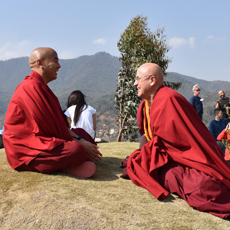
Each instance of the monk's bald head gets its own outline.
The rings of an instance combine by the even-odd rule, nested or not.
[[[43,61],[47,58],[52,54],[55,52],[56,54],[56,51],[51,48],[47,47],[41,47],[34,49],[31,53],[29,59],[29,64],[31,69],[33,69],[37,67],[37,60],[41,60]]]
[[[161,69],[157,64],[153,63],[145,63],[138,68],[136,78],[134,84],[137,88],[138,97],[140,97],[149,101],[150,105],[151,104],[153,99],[160,87],[162,87],[164,82],[163,80],[164,78],[163,73]]]
[[[163,73],[159,65],[158,65],[154,63],[146,63],[142,65],[138,68],[138,71],[140,71],[146,75],[153,75],[155,77],[157,85],[163,85],[164,77]]]
[[[61,67],[58,56],[56,51],[51,48],[47,47],[41,47],[33,50],[29,58],[29,63],[31,70],[37,72],[42,78],[45,84],[48,84],[49,82],[54,80],[57,79],[57,73],[58,71]]]

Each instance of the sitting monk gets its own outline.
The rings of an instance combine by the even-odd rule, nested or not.
[[[29,64],[32,71],[30,75],[25,77],[21,84],[18,85],[9,104],[5,118],[3,141],[6,153],[7,159],[11,167],[17,170],[33,171],[51,174],[57,171],[62,171],[71,175],[85,178],[93,175],[96,169],[95,164],[88,160],[101,160],[101,154],[91,137],[85,131],[81,129],[73,131],[69,131],[67,123],[57,98],[47,84],[57,78],[57,71],[61,68],[57,54],[52,48],[38,48],[31,52],[29,59]]]
[[[127,172],[130,179],[137,185],[145,188],[159,200],[163,199],[170,193],[176,193],[190,205],[200,211],[206,211],[221,218],[230,218],[230,167],[223,158],[221,150],[213,137],[189,102],[185,98],[175,91],[170,88],[163,85],[163,73],[158,65],[151,63],[145,63],[137,71],[137,75],[134,85],[138,90],[138,96],[144,99],[141,103],[138,109],[137,116],[139,128],[142,135],[140,145],[140,149],[136,150],[127,158],[123,160],[123,176]]]

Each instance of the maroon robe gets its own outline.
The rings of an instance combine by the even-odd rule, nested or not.
[[[55,149],[59,149],[59,156],[60,156],[63,146],[67,146],[69,150],[74,149],[76,153],[70,153],[73,154],[78,154],[76,161],[79,160],[79,164],[90,158],[86,154],[83,146],[74,141],[67,127],[67,123],[57,98],[47,85],[44,82],[41,76],[36,72],[32,70],[31,75],[25,77],[24,81],[17,87],[9,104],[5,118],[3,140],[7,158],[10,165],[15,169],[24,164],[29,165],[29,163],[43,153],[46,154],[50,153],[55,154]]]
[[[219,217],[224,218],[230,217],[230,167],[223,158],[221,151],[212,135],[200,119],[195,110],[187,100],[175,91],[163,85],[159,90],[154,99],[150,109],[150,125],[153,139],[147,143],[140,149],[133,152],[128,159],[127,166],[128,177],[137,185],[145,188],[158,199],[163,199],[171,192],[175,192],[188,202],[189,205],[194,207],[201,211],[207,211]],[[143,119],[147,119],[143,115],[144,102],[142,102],[139,107],[137,115],[138,122],[141,134],[144,134]],[[207,195],[201,202],[199,197],[196,193],[198,189],[199,194],[211,193],[213,197]],[[210,188],[213,189],[210,193]]]

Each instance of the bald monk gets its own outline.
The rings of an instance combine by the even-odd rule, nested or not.
[[[215,140],[201,120],[195,110],[187,100],[175,91],[170,88],[163,85],[163,73],[158,65],[151,63],[145,63],[137,71],[137,75],[134,85],[138,90],[138,96],[144,99],[141,103],[138,109],[137,116],[138,123],[141,135],[140,148],[135,151],[126,159],[122,161],[123,173],[122,177],[129,176],[133,183],[146,189],[159,200],[164,199],[170,193],[176,193],[190,205],[200,211],[205,211],[222,218],[230,218],[230,167],[222,157],[222,153]]]
[[[89,160],[101,160],[102,155],[99,151],[95,143],[84,130],[80,129],[69,131],[67,122],[64,116],[58,100],[47,84],[57,78],[57,71],[61,68],[57,54],[53,49],[41,47],[33,50],[29,58],[29,64],[32,71],[30,75],[25,77],[21,84],[18,85],[10,102],[5,116],[4,133],[3,139],[8,162],[13,169],[19,170],[32,171],[50,174],[58,171],[62,171],[71,175],[85,178],[93,175],[96,169],[95,164]]]

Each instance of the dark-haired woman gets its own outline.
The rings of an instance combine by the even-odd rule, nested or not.
[[[77,90],[72,92],[68,98],[67,104],[67,109],[65,112],[70,129],[79,128],[81,128],[85,130],[93,139],[95,138],[96,122],[96,110],[85,102],[85,96],[81,91]]]

